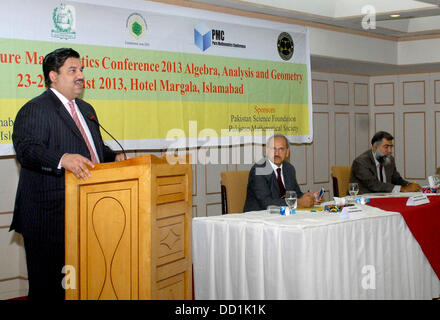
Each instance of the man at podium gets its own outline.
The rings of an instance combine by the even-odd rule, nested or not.
[[[15,120],[12,138],[17,158],[21,166],[12,224],[10,229],[22,234],[24,239],[29,285],[28,299],[64,299],[63,278],[62,269],[65,261],[64,244],[64,231],[65,189],[64,174],[65,170],[71,171],[77,178],[86,180],[90,175],[89,168],[94,168],[94,163],[125,160],[122,154],[117,154],[104,144],[98,125],[91,120],[96,114],[92,106],[78,97],[83,93],[84,83],[83,67],[78,52],[69,48],[60,48],[46,55],[42,66],[47,90],[24,105],[19,111]]]

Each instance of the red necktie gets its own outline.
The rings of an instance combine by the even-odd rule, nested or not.
[[[280,191],[280,197],[283,197],[285,195],[286,191],[282,181],[281,174],[281,168],[277,168],[276,171],[277,169],[277,180]]]
[[[383,168],[382,164],[379,164],[379,174],[380,182],[383,182],[383,174],[382,172]]]
[[[73,101],[69,101],[68,103],[70,107],[72,114],[73,119],[79,130],[89,150],[91,157],[91,161],[94,163],[98,163],[98,161],[93,150],[93,149],[81,123],[79,120]]]

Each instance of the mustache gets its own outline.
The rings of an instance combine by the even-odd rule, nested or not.
[[[377,161],[383,165],[389,164],[391,162],[391,158],[390,155],[376,155],[376,157]]]
[[[74,81],[75,84],[79,84],[83,85],[84,81],[84,78],[80,78],[82,79],[78,79]]]
[[[392,162],[391,161],[390,155],[388,155],[384,157],[383,160],[382,164],[385,165],[387,165]]]

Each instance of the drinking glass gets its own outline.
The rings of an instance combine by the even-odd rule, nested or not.
[[[434,175],[433,177],[434,187],[438,187],[436,188],[440,187],[440,175]]]
[[[291,212],[297,208],[297,195],[295,191],[286,191],[285,197],[285,201]]]
[[[352,204],[353,203],[355,203],[355,200],[357,195],[359,191],[359,187],[358,183],[349,183],[349,190],[348,188]]]

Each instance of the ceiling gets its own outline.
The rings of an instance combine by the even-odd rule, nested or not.
[[[191,2],[195,2],[265,14],[277,16],[336,27],[388,37],[391,39],[400,40],[417,36],[427,36],[440,35],[440,0],[321,0],[214,0],[188,0]],[[391,14],[400,14],[397,18],[390,17]]]
[[[311,26],[327,26],[351,30],[356,33],[398,41],[410,40],[436,37],[440,37],[440,0],[307,0],[188,0],[189,2],[200,3],[292,19],[302,21]],[[411,65],[392,65],[317,56],[311,55],[311,62],[312,70],[317,71],[366,75],[377,75],[440,71],[440,63]],[[398,18],[392,18],[390,14],[400,14]]]

